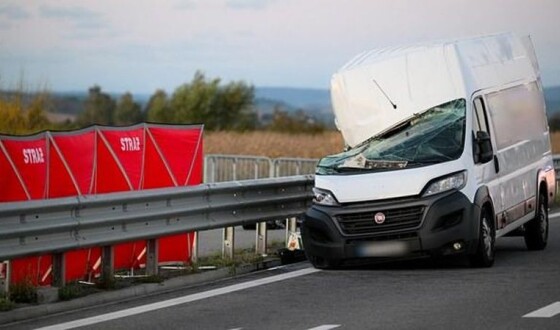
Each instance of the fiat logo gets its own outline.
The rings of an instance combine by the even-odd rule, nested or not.
[[[386,218],[385,214],[381,213],[383,212],[379,212],[374,215],[374,220],[376,224],[383,224],[385,222]]]

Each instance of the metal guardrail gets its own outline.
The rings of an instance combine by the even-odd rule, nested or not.
[[[53,273],[55,286],[64,285],[61,278],[63,273],[63,252],[71,250],[97,246],[103,247],[104,263],[110,265],[103,272],[112,276],[112,245],[131,240],[147,240],[148,253],[155,251],[155,238],[174,234],[229,227],[245,224],[264,224],[256,231],[266,231],[265,220],[292,217],[305,212],[312,198],[313,175],[205,184],[199,186],[157,189],[35,201],[1,203],[0,211],[0,261],[39,254],[53,253]],[[153,254],[148,256],[147,273],[157,273],[157,261]]]
[[[0,260],[4,260],[44,253],[58,252],[89,247],[114,244],[132,240],[148,239],[180,233],[220,228],[245,224],[251,224],[270,219],[284,218],[304,213],[311,200],[312,176],[292,177],[207,184],[193,187],[158,189],[36,201],[0,203]]]

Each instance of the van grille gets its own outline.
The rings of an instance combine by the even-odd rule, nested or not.
[[[424,205],[404,208],[387,210],[379,210],[360,213],[342,214],[335,217],[344,233],[349,235],[362,234],[367,234],[398,230],[412,229],[418,227],[421,223],[424,210]],[[385,222],[381,224],[377,224],[374,220],[374,216],[381,211],[385,216]]]

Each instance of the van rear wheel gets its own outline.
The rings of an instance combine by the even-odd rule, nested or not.
[[[539,196],[538,206],[536,210],[535,218],[525,224],[525,231],[524,236],[526,245],[529,250],[544,250],[547,244],[549,228],[548,213],[548,207],[545,196],[542,192]]]
[[[487,208],[483,208],[480,215],[479,236],[477,248],[475,253],[470,256],[470,261],[472,266],[477,267],[490,267],[493,265],[495,257],[495,232],[492,225],[490,221],[493,218]]]

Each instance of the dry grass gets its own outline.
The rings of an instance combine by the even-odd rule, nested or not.
[[[272,158],[283,157],[315,158],[319,158],[329,154],[333,154],[342,151],[344,145],[340,133],[332,131],[319,134],[294,134],[259,131],[241,133],[235,132],[206,132],[204,138],[204,150],[205,154],[228,154],[243,155],[264,156]]]
[[[272,158],[283,157],[318,158],[339,152],[343,149],[343,142],[342,137],[339,132],[331,131],[315,135],[307,134],[295,134],[258,131],[245,133],[231,132],[205,132],[205,154],[228,154],[245,155],[264,156]],[[560,132],[555,132],[551,133],[552,154],[560,154]]]
[[[551,143],[552,153],[555,154],[560,154],[560,132],[552,132],[550,136],[551,138]]]

